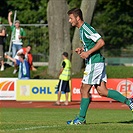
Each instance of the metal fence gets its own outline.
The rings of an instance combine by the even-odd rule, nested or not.
[[[119,50],[121,49],[117,50],[119,49],[114,49],[108,50],[110,49],[106,50],[109,51],[113,53],[117,53],[116,54],[108,55],[103,49],[102,54],[104,55],[106,64],[109,65],[120,65],[129,66],[133,66],[133,51],[132,46],[128,47],[130,48],[124,49]]]

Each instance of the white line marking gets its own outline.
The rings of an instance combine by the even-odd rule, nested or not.
[[[53,128],[62,127],[58,125],[49,126],[47,125],[45,126],[37,126],[33,127],[21,128],[12,129],[6,130],[0,130],[1,131],[5,132],[8,131],[17,131],[30,130],[40,129],[43,128],[41,129],[46,128]]]

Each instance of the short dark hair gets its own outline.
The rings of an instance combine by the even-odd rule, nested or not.
[[[81,9],[77,8],[74,8],[70,10],[67,12],[68,15],[73,14],[76,18],[78,15],[83,22],[83,15]]]
[[[19,56],[24,59],[25,59],[25,55],[22,53],[23,54],[18,54],[18,56]]]
[[[67,52],[63,52],[62,56],[63,55],[66,57],[68,57],[68,53]]]

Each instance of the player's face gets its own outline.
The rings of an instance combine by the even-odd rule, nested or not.
[[[76,26],[76,28],[78,24],[77,17],[76,17],[72,14],[70,14],[69,17],[69,22],[73,25],[71,26]]]

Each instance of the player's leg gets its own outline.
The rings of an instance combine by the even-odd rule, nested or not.
[[[86,118],[86,114],[90,103],[91,101],[91,97],[89,93],[90,89],[91,89],[91,85],[83,84],[82,85],[80,91],[81,89],[81,99],[80,106],[80,110],[79,114],[76,119],[68,121],[67,120],[67,124],[71,125],[76,124],[85,124],[86,123],[86,119],[84,118]]]
[[[83,84],[82,83],[81,90],[81,98],[80,109],[79,116],[79,120],[84,121],[84,119],[85,119],[88,108],[91,101],[91,94],[90,96],[89,92],[91,88],[91,85]]]
[[[99,95],[102,96],[107,97],[108,93],[108,89],[106,87],[106,82],[102,81],[99,85],[95,85],[95,87]]]
[[[70,125],[75,124],[82,124],[86,123],[85,116],[86,118],[86,113],[88,109],[88,107],[91,101],[91,96],[90,98],[89,92],[93,84],[94,83],[95,83],[94,79],[95,79],[93,72],[95,65],[96,64],[88,64],[85,69],[84,74],[82,81],[81,90],[80,88],[81,96],[80,109],[79,116],[74,120],[69,121],[66,123]]]
[[[99,94],[99,95],[114,99],[115,100],[126,104],[131,108],[129,109],[133,110],[133,104],[132,99],[129,99],[122,95],[122,94],[115,90],[111,90],[106,88],[106,84],[103,80],[100,84],[100,85],[95,86]]]

